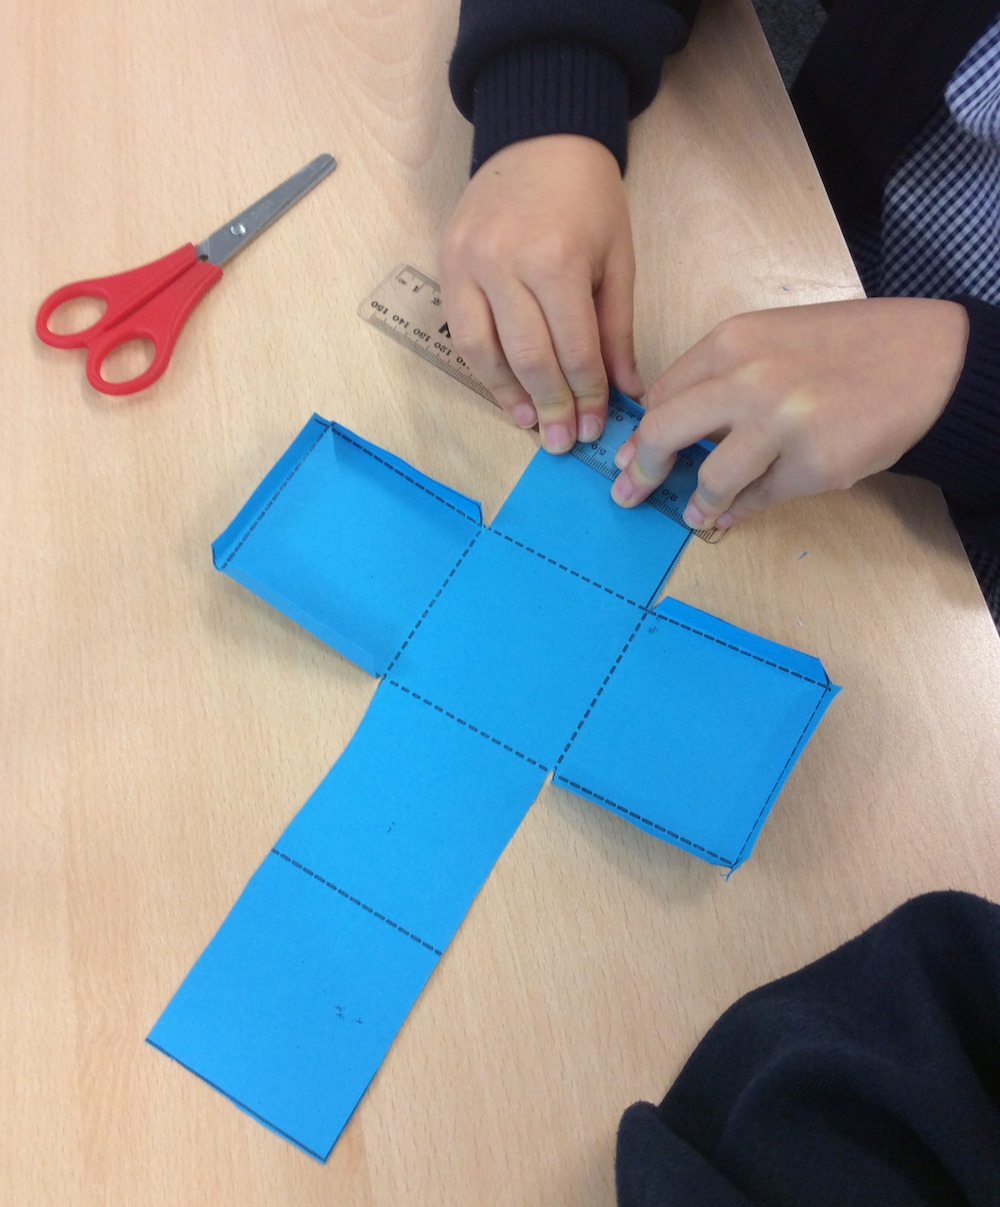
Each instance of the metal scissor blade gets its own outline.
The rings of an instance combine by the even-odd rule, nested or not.
[[[336,160],[330,154],[323,154],[253,204],[210,235],[195,248],[198,259],[221,266],[290,208],[336,167]]]

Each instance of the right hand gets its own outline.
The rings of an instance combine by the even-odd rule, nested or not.
[[[694,528],[729,528],[765,507],[802,495],[851,487],[857,480],[894,465],[938,421],[963,372],[970,323],[965,308],[954,301],[890,296],[765,310],[728,318],[683,355],[649,388],[646,413],[635,433],[618,450],[614,461],[621,471],[611,495],[622,506],[635,507],[668,475],[678,450],[714,432],[719,442],[700,467],[697,486],[684,511],[684,522]]]
[[[543,446],[552,453],[567,453],[578,439],[596,440],[606,421],[608,381],[635,398],[644,392],[635,364],[632,334],[634,263],[629,216],[617,160],[600,142],[578,135],[549,135],[511,144],[490,157],[472,177],[445,231],[439,256],[443,307],[456,349],[521,427],[539,426]]]

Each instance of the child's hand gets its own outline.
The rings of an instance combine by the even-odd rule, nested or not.
[[[963,366],[968,336],[967,311],[957,303],[926,299],[880,298],[763,311],[741,315],[722,323],[676,361],[649,389],[646,414],[636,432],[619,450],[615,462],[622,471],[611,492],[616,501],[629,508],[640,502],[668,475],[678,450],[710,435],[721,443],[704,461],[684,518],[693,527],[730,527],[766,506],[800,495],[847,488],[865,476],[891,466],[932,428],[953,392]]]
[[[443,307],[456,348],[507,411],[524,427],[532,427],[537,419],[545,449],[559,453],[568,451],[578,438],[595,440],[606,420],[608,378],[623,391],[637,397],[643,390],[635,365],[632,337],[634,264],[629,217],[617,160],[601,143],[576,135],[553,135],[515,143],[494,154],[471,179],[444,234],[440,255]]]

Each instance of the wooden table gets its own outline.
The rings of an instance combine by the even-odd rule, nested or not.
[[[820,657],[844,690],[795,770],[747,866],[730,878],[563,792],[546,787],[489,879],[325,1167],[297,1152],[142,1040],[271,844],[345,746],[375,688],[360,671],[213,570],[208,546],[315,408],[496,510],[534,450],[533,440],[453,382],[360,323],[356,304],[397,261],[435,269],[435,243],[465,182],[471,135],[445,90],[458,4],[386,0],[177,0],[172,4],[3,0],[0,91],[5,129],[0,444],[0,817],[0,1203],[11,1204],[411,1205],[610,1204],[614,1131],[621,1110],[636,1098],[658,1100],[705,1028],[737,995],[826,951],[916,892],[949,885],[996,896],[1000,791],[1000,645],[936,488],[885,475],[848,493],[782,506],[713,548],[695,542],[670,584],[677,597]],[[648,379],[722,316],[744,309],[857,295],[859,286],[747,0],[707,0],[689,49],[669,65],[656,105],[635,124],[629,185],[639,257],[637,339]],[[194,315],[165,378],[134,400],[108,400],[85,385],[81,357],[43,347],[32,332],[35,307],[57,283],[140,264],[208,231],[323,150],[338,155],[339,170],[235,261]],[[702,757],[723,757],[727,738],[705,717]]]

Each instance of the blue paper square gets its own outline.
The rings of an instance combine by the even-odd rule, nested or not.
[[[480,505],[433,481],[391,455],[370,445],[346,429],[315,416],[212,548],[217,567],[276,607],[371,674],[382,674],[395,648],[480,528]]]
[[[453,936],[474,897],[541,788],[546,772],[535,761],[509,750],[413,693],[383,681],[346,750],[280,839],[276,847],[440,951]]]
[[[659,837],[715,863],[732,868],[745,860],[789,771],[836,692],[818,660],[768,642],[675,601],[666,599],[657,611],[649,613],[557,766],[554,783],[589,799]]]
[[[389,677],[443,706],[508,745],[550,766],[575,728],[584,709],[642,617],[642,611],[613,589],[603,587],[517,540],[485,529],[456,574],[389,669]]]
[[[324,1161],[371,1079],[439,957],[368,914],[324,884],[272,853],[267,857],[151,1032],[149,1041],[228,1096],[242,1108],[319,1159]]]

